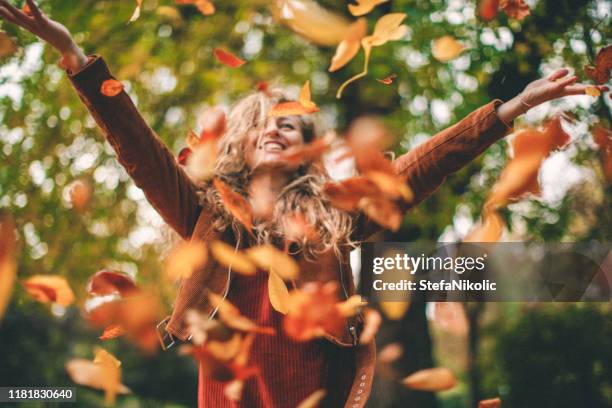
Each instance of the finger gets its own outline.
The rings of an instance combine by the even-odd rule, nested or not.
[[[561,79],[556,82],[556,85],[560,88],[564,88],[575,83],[577,80],[578,79],[577,76],[569,76],[571,77],[563,78]]]
[[[43,20],[43,16],[40,10],[33,0],[26,0],[32,14],[36,20],[41,21]]]
[[[0,15],[3,19],[12,23],[16,25],[29,30],[29,27],[25,26],[21,21],[17,20],[13,14],[9,12],[6,8],[1,5],[0,6]]]
[[[565,68],[561,68],[563,69],[560,69],[551,74],[548,78],[548,80],[552,82],[567,75],[569,72],[569,70]]]
[[[571,85],[564,88],[563,93],[565,95],[582,95],[586,93],[587,88],[591,87],[593,85],[578,84],[574,84],[576,85]]]

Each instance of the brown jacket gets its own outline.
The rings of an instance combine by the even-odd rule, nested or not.
[[[114,97],[105,97],[100,91],[102,82],[112,77],[106,64],[100,56],[91,56],[87,65],[78,72],[68,74],[78,93],[116,152],[119,160],[136,183],[144,192],[148,200],[168,224],[185,239],[213,240],[219,238],[236,246],[232,234],[215,232],[212,227],[212,218],[207,209],[200,206],[195,187],[176,160],[174,155],[145,122],[125,91]],[[448,174],[456,171],[476,157],[490,145],[505,135],[509,128],[497,117],[496,108],[502,101],[496,100],[473,112],[460,122],[444,130],[393,162],[396,172],[405,177],[415,196],[414,205],[430,195],[443,181]],[[184,341],[189,337],[183,319],[186,309],[195,308],[211,313],[215,312],[203,294],[204,287],[224,296],[229,286],[231,272],[214,262],[210,262],[182,283],[166,330]],[[355,408],[363,406],[368,398],[374,373],[375,345],[355,346],[362,321],[359,316],[350,321],[344,334],[338,337],[327,336],[329,340],[342,347],[355,347],[355,374],[352,387],[345,406]],[[351,296],[355,291],[349,258],[349,248],[345,248],[339,260],[332,252],[322,255],[315,264],[301,258],[297,259],[301,268],[300,282],[337,280],[340,284],[342,296]],[[355,237],[364,240],[379,228],[362,216],[355,218]]]

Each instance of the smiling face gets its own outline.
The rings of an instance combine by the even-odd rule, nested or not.
[[[280,116],[267,118],[264,128],[254,128],[249,131],[246,142],[245,157],[246,163],[251,170],[267,168],[272,168],[282,170],[294,170],[296,165],[288,163],[282,159],[283,152],[290,148],[298,147],[304,144],[304,135],[302,122],[298,116]]]

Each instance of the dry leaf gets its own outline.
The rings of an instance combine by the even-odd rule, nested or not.
[[[172,281],[185,278],[189,278],[195,270],[203,268],[207,261],[208,256],[206,247],[203,241],[193,240],[180,243],[175,247],[166,259],[164,268],[165,276]]]
[[[376,81],[386,85],[391,85],[393,82],[396,77],[397,79],[397,75],[396,74],[392,74],[382,79],[376,79]]]
[[[444,62],[448,62],[456,58],[465,50],[465,46],[452,37],[447,35],[439,38],[433,41],[432,50],[432,55],[439,61]]]
[[[129,21],[130,23],[135,21],[140,17],[141,13],[142,0],[136,0],[137,5]],[[106,95],[109,96],[111,95]]]
[[[410,302],[406,301],[383,301],[385,302],[380,302],[379,306],[381,310],[388,319],[393,320],[400,320],[406,313],[410,306]]]
[[[181,151],[186,166],[185,169],[189,177],[193,180],[197,182],[208,180],[214,176],[218,150],[216,140],[207,140],[209,141],[197,145],[193,150],[189,149],[189,152],[185,152]],[[179,164],[181,161],[181,154],[179,154]]]
[[[499,398],[492,398],[494,399],[481,400],[479,403],[478,408],[501,408],[501,399]]]
[[[299,274],[299,266],[291,256],[280,250],[270,244],[266,244],[250,248],[246,251],[246,255],[257,264],[257,266],[263,270],[276,273],[283,279],[289,280],[298,278]]]
[[[350,25],[349,21],[341,15],[325,9],[317,2],[313,0],[280,0],[274,2],[272,9],[274,18],[287,26],[299,35],[316,44],[326,46],[335,46],[341,42]]]
[[[447,368],[432,368],[420,370],[406,377],[402,382],[407,387],[415,390],[432,392],[448,390],[456,386],[457,380],[453,372]]]
[[[298,404],[297,408],[317,408],[322,401],[326,394],[326,389],[319,389]]]
[[[482,218],[482,222],[471,231],[468,234],[464,239],[463,242],[473,242],[477,243],[496,242],[500,239],[503,233],[504,225],[504,221],[496,210],[485,210]]]
[[[199,137],[199,144],[210,140],[217,140],[223,135],[226,129],[226,119],[225,112],[219,107],[214,107],[204,111],[200,118],[200,122],[202,123],[202,130]]]
[[[316,228],[311,224],[301,212],[295,212],[283,218],[283,223],[284,227],[285,239],[290,242],[314,241],[318,235]]]
[[[233,54],[229,52],[223,50],[219,48],[215,48],[213,51],[216,58],[222,64],[232,68],[237,68],[245,64],[246,61],[239,58]]]
[[[88,205],[91,199],[93,190],[91,184],[86,180],[78,180],[73,182],[67,187],[69,192],[70,201],[72,204],[74,209],[78,211],[83,211]]]
[[[382,318],[379,312],[373,309],[365,308],[364,311],[364,327],[359,339],[359,344],[367,344],[371,342],[374,338],[382,322]]]
[[[403,355],[404,351],[403,346],[399,343],[389,343],[382,348],[377,354],[376,358],[378,363],[383,364],[388,364],[392,363],[397,360]]]
[[[610,71],[612,68],[612,45],[609,45],[599,50],[595,60],[595,66],[585,66],[585,72],[587,76],[593,80],[597,84],[603,84],[607,82],[610,78]]]
[[[340,314],[345,317],[350,317],[356,315],[359,311],[364,305],[364,303],[360,295],[353,295],[346,300],[337,304],[338,309]]]
[[[350,13],[354,16],[362,16],[368,13],[374,9],[378,5],[388,1],[389,0],[355,0],[358,5],[349,4],[348,6]]]
[[[289,292],[284,280],[276,273],[270,270],[268,282],[268,286],[269,298],[272,305],[275,310],[282,314],[287,314],[288,310]]]
[[[99,338],[101,340],[107,340],[122,336],[126,333],[126,331],[122,326],[115,324],[113,324],[105,328],[102,334]]]
[[[311,114],[320,110],[311,99],[310,86],[310,81],[307,81],[301,89],[299,101],[282,102],[272,107],[268,113],[268,117],[281,116],[302,115]]]
[[[400,228],[403,217],[403,213],[399,207],[394,203],[383,197],[382,198],[372,197],[364,197],[359,202],[358,207],[372,220],[381,226],[395,232]]]
[[[406,18],[406,14],[402,13],[390,13],[380,18],[376,23],[373,34],[362,39],[362,47],[364,48],[365,58],[363,71],[344,82],[337,91],[336,98],[341,98],[343,91],[349,84],[362,77],[366,76],[368,72],[369,60],[372,47],[383,45],[389,41],[398,40],[402,38],[406,34],[408,27],[400,24]]]
[[[252,220],[252,209],[250,205],[243,196],[235,192],[226,184],[216,177],[213,181],[214,186],[220,195],[223,203],[227,211],[235,217],[238,221],[242,223],[248,232],[252,234],[253,223]]]
[[[498,12],[499,4],[499,0],[481,0],[479,7],[479,15],[481,19],[485,21],[489,21],[493,20],[496,16]]]
[[[139,291],[139,290],[133,278],[127,274],[111,270],[102,270],[95,273],[89,280],[87,284],[87,291],[90,295],[101,296],[118,293],[122,296],[128,296]]]
[[[15,43],[9,35],[5,31],[0,31],[0,58],[4,58],[9,56],[13,54],[17,51],[17,47]]]
[[[55,303],[65,307],[73,303],[75,298],[73,292],[65,278],[63,276],[53,275],[36,275],[27,279],[23,284],[27,293],[36,300],[42,303]]]
[[[251,259],[245,254],[243,252],[237,251],[230,245],[221,241],[214,241],[209,244],[211,254],[217,262],[224,266],[232,269],[233,271],[246,276],[252,276],[256,274],[257,268]]]
[[[585,90],[585,94],[594,97],[599,97],[601,94],[601,92],[597,87],[593,86],[587,86]]]
[[[112,355],[101,348],[97,348],[94,361],[82,359],[74,359],[70,360],[65,364],[65,368],[72,381],[81,385],[105,391],[105,399],[107,404],[114,404],[117,394],[126,394],[131,392],[125,385],[121,383],[121,373],[120,362]]]
[[[177,160],[180,165],[185,166],[187,165],[187,162],[189,158],[192,153],[192,150],[187,147],[182,149],[181,150],[177,156]]]
[[[361,41],[367,33],[367,22],[365,18],[360,18],[349,26],[343,39],[338,46],[334,55],[331,61],[331,64],[329,68],[329,72],[335,72],[350,62],[358,52],[361,46]]]
[[[352,211],[356,209],[362,198],[369,196],[378,194],[379,191],[376,185],[370,180],[362,176],[357,176],[338,182],[327,182],[324,186],[323,192],[333,205],[338,208],[347,211]]]
[[[16,252],[15,225],[11,218],[7,216],[0,217],[0,320],[1,320],[10,301],[14,286],[17,270],[15,250]]]
[[[269,327],[261,327],[251,320],[240,313],[239,309],[226,299],[210,291],[208,295],[210,303],[217,309],[221,321],[229,328],[243,332],[271,335],[275,334],[274,329]]]
[[[213,3],[208,0],[196,0],[195,4],[198,9],[202,14],[206,16],[213,15],[215,12],[215,7]]]
[[[105,96],[109,97],[113,97],[118,95],[122,92],[124,88],[122,83],[114,79],[105,80],[102,84],[101,89],[101,93]]]
[[[531,13],[527,4],[525,4],[524,0],[500,0],[500,7],[509,17],[514,18],[518,20],[522,20]]]

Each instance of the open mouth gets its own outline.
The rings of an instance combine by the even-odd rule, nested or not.
[[[274,140],[267,140],[269,141],[265,141],[262,145],[264,151],[267,152],[280,152],[285,150],[286,149],[286,145],[278,141]]]

